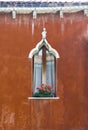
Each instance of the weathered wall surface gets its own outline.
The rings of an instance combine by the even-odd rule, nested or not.
[[[88,18],[83,16],[82,12],[74,14],[65,14],[64,19],[60,19],[58,14],[47,14],[38,15],[37,19],[35,20],[32,19],[32,15],[17,15],[17,18],[13,20],[10,14],[0,14],[0,130],[59,130],[87,130],[88,126],[88,23]],[[32,77],[31,60],[27,58],[30,51],[41,39],[41,33],[44,26],[47,30],[47,39],[53,48],[57,49],[60,55],[60,59],[57,62],[57,96],[61,96],[59,100],[28,100],[28,96],[31,96],[32,86]]]

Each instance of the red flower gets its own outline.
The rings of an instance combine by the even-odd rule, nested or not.
[[[46,87],[48,85],[46,84],[41,84],[42,87]]]
[[[52,88],[52,93],[54,93],[54,88]]]
[[[45,91],[45,88],[37,88],[38,90]]]
[[[46,87],[52,89],[54,87],[50,86],[48,86]]]
[[[46,84],[41,84],[40,86],[35,89],[38,89],[39,93],[43,93],[46,94],[44,93],[53,94],[55,92],[53,87]]]
[[[43,91],[45,91],[45,88],[42,88]]]

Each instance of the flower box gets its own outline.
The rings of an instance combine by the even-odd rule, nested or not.
[[[40,87],[35,88],[37,89],[37,93],[36,91],[33,95],[33,97],[54,97],[55,96],[54,92],[54,88],[53,87],[46,84],[41,84]]]

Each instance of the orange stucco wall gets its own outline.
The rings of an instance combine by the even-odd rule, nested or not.
[[[33,20],[32,15],[17,15],[17,18],[13,20],[11,17],[11,14],[0,14],[0,130],[59,130],[86,130],[88,123],[88,23],[88,18],[83,16],[83,12],[78,12],[80,13],[66,14],[64,15],[64,19],[60,19],[58,14],[44,14],[38,15],[36,20]],[[32,78],[31,59],[28,59],[28,55],[32,48],[34,48],[41,39],[41,34],[43,27],[46,27],[47,33],[47,39],[50,44],[54,48],[58,51],[60,55],[60,59],[57,60],[57,96],[61,96],[59,100],[28,100],[28,96],[32,96]]]

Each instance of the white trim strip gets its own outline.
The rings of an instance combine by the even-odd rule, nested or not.
[[[28,100],[41,100],[41,99],[45,100],[48,99],[46,100],[54,99],[52,100],[60,99],[60,97],[28,97]]]

